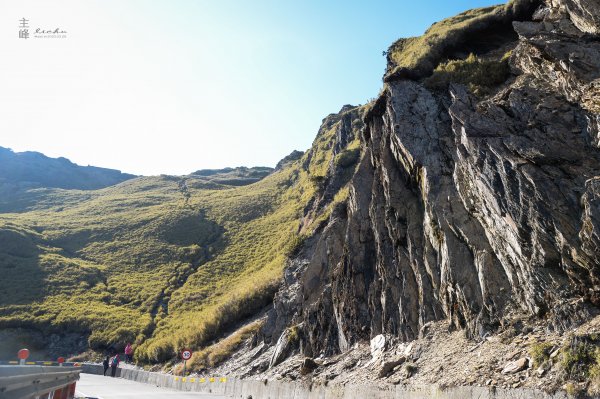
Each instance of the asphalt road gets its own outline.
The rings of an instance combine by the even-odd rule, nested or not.
[[[164,398],[171,399],[226,399],[226,396],[205,393],[189,392],[185,392],[158,387],[148,384],[141,383],[119,378],[114,378],[82,373],[81,378],[76,385],[76,397],[83,398],[112,399],[160,399]]]

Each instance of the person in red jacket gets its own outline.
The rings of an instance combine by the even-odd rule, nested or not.
[[[130,343],[127,343],[127,344],[124,350],[125,356],[125,361],[129,363],[132,363],[133,359],[133,349]]]

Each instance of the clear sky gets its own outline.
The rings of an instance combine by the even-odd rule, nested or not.
[[[64,156],[79,164],[109,167],[136,174],[186,174],[199,169],[232,166],[271,166],[294,149],[303,150],[309,148],[323,118],[346,104],[363,104],[378,94],[386,61],[381,53],[397,38],[418,35],[436,21],[470,8],[498,4],[498,0],[345,1],[337,0],[254,1],[204,0],[1,0],[0,5],[0,145],[17,151],[36,150],[53,157]],[[27,18],[30,33],[37,28],[66,30],[66,38],[19,38],[20,18]]]

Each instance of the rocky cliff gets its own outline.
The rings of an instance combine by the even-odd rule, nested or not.
[[[350,180],[348,199],[335,206],[328,220],[312,233],[288,266],[285,280],[263,332],[267,342],[279,343],[275,357],[285,358],[284,343],[298,340],[301,352],[309,356],[328,355],[348,351],[354,344],[384,333],[409,341],[418,338],[430,321],[449,319],[451,328],[464,330],[470,338],[484,337],[506,324],[518,313],[544,319],[548,330],[562,331],[597,313],[600,297],[599,275],[600,235],[600,4],[595,0],[549,0],[545,3],[516,1],[504,6],[471,11],[432,26],[422,38],[401,39],[388,50],[388,67],[382,92],[363,114],[360,158]],[[321,196],[335,180],[333,176],[325,180]],[[305,219],[314,210],[306,208]]]

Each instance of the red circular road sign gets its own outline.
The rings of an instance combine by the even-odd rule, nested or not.
[[[18,357],[20,360],[24,360],[28,358],[30,353],[29,350],[24,348],[18,351]]]
[[[181,353],[181,356],[183,360],[189,360],[192,356],[192,351],[188,349],[183,349]]]
[[[59,357],[57,360],[58,363],[61,364],[65,362],[65,358],[63,357]]]

